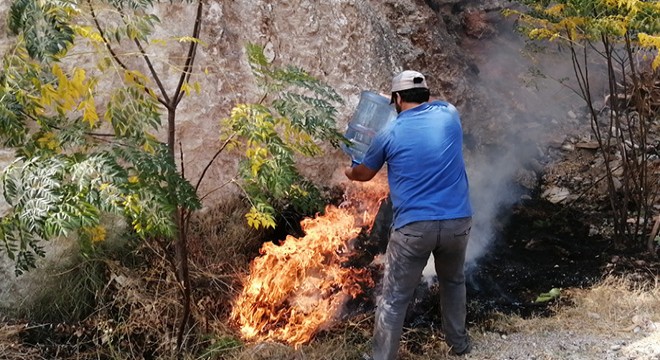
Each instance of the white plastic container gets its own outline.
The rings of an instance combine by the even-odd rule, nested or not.
[[[373,92],[369,91],[362,91],[359,102],[346,131],[345,136],[351,143],[349,146],[342,145],[342,149],[350,156],[353,164],[360,164],[375,135],[389,123],[395,119],[397,114],[393,106],[389,104],[389,99]]]

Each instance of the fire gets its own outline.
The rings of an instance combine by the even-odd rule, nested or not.
[[[340,313],[341,308],[349,298],[359,296],[363,286],[373,286],[373,282],[367,269],[348,268],[342,266],[352,252],[350,241],[355,239],[363,228],[370,229],[381,201],[387,196],[388,188],[383,177],[379,176],[368,183],[351,183],[345,194],[345,200],[339,207],[327,206],[324,215],[302,220],[301,225],[306,235],[300,239],[289,235],[282,244],[265,243],[260,250],[261,256],[253,260],[250,267],[250,273],[244,285],[243,291],[235,302],[231,317],[239,324],[242,337],[250,341],[261,341],[265,340],[280,341],[296,346],[306,343],[320,330],[331,323]]]

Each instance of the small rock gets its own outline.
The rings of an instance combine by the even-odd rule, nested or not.
[[[533,170],[536,172],[543,172],[544,168],[542,164],[537,160],[535,159],[531,159],[529,162],[529,164],[532,170]]]
[[[567,113],[569,117],[569,118],[574,119],[578,118],[577,117],[575,113],[571,110]]]
[[[264,55],[266,58],[268,62],[272,62],[275,58],[276,55],[275,54],[274,46],[272,42],[269,42],[265,45],[264,50]]]
[[[541,196],[554,204],[556,204],[566,199],[570,195],[570,191],[566,188],[560,187],[551,187],[545,191]]]
[[[412,33],[413,31],[411,27],[409,26],[404,26],[398,29],[397,30],[397,34],[402,35],[408,35]]]
[[[506,334],[502,334],[501,337],[502,339],[506,340],[507,339],[507,335]]]
[[[556,138],[548,141],[547,145],[551,148],[561,148],[563,144],[564,140],[565,139]]]
[[[561,149],[565,151],[573,151],[575,150],[575,146],[572,144],[565,144],[561,146]]]
[[[588,312],[587,316],[593,319],[599,319],[602,317],[598,314],[593,312]]]
[[[583,149],[595,150],[599,148],[599,146],[598,142],[594,141],[591,141],[587,142],[579,142],[575,144],[575,147]]]
[[[610,350],[615,351],[617,351],[621,349],[623,347],[620,345],[612,345],[610,348]]]

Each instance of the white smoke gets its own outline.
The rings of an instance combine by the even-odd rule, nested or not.
[[[568,112],[584,106],[584,101],[569,88],[570,82],[558,79],[571,78],[573,74],[569,53],[552,43],[545,51],[531,52],[522,36],[514,31],[513,19],[507,19],[498,24],[497,35],[488,39],[464,41],[463,48],[470,53],[479,72],[476,76],[473,91],[482,95],[484,103],[472,106],[481,110],[462,115],[464,132],[476,143],[466,147],[466,162],[474,214],[466,260],[468,271],[478,265],[478,260],[487,253],[499,235],[497,225],[501,225],[502,209],[506,209],[520,200],[521,193],[516,190],[516,176],[530,161],[543,155],[549,141],[562,141],[569,128],[576,128],[578,120],[568,118]],[[424,280],[431,285],[435,272],[432,255],[423,272]]]

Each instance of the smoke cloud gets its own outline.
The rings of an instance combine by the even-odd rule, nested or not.
[[[538,177],[538,164],[548,157],[548,144],[564,141],[566,135],[581,124],[588,126],[588,118],[567,117],[568,112],[580,113],[579,109],[584,105],[583,100],[570,89],[571,83],[566,79],[574,77],[569,53],[554,43],[544,49],[537,49],[527,43],[521,34],[515,32],[512,19],[502,19],[498,12],[499,22],[495,26],[495,35],[487,39],[465,39],[462,46],[472,57],[476,71],[473,83],[473,90],[483,102],[478,104],[466,104],[462,110],[462,119],[465,136],[465,154],[474,214],[473,223],[466,259],[467,271],[475,270],[479,261],[501,236],[500,231],[508,209],[520,200],[521,196],[533,189],[522,187],[520,181],[521,174],[530,177]],[[426,281],[430,284],[435,273],[432,256],[423,273]],[[531,182],[536,185],[536,179]]]

